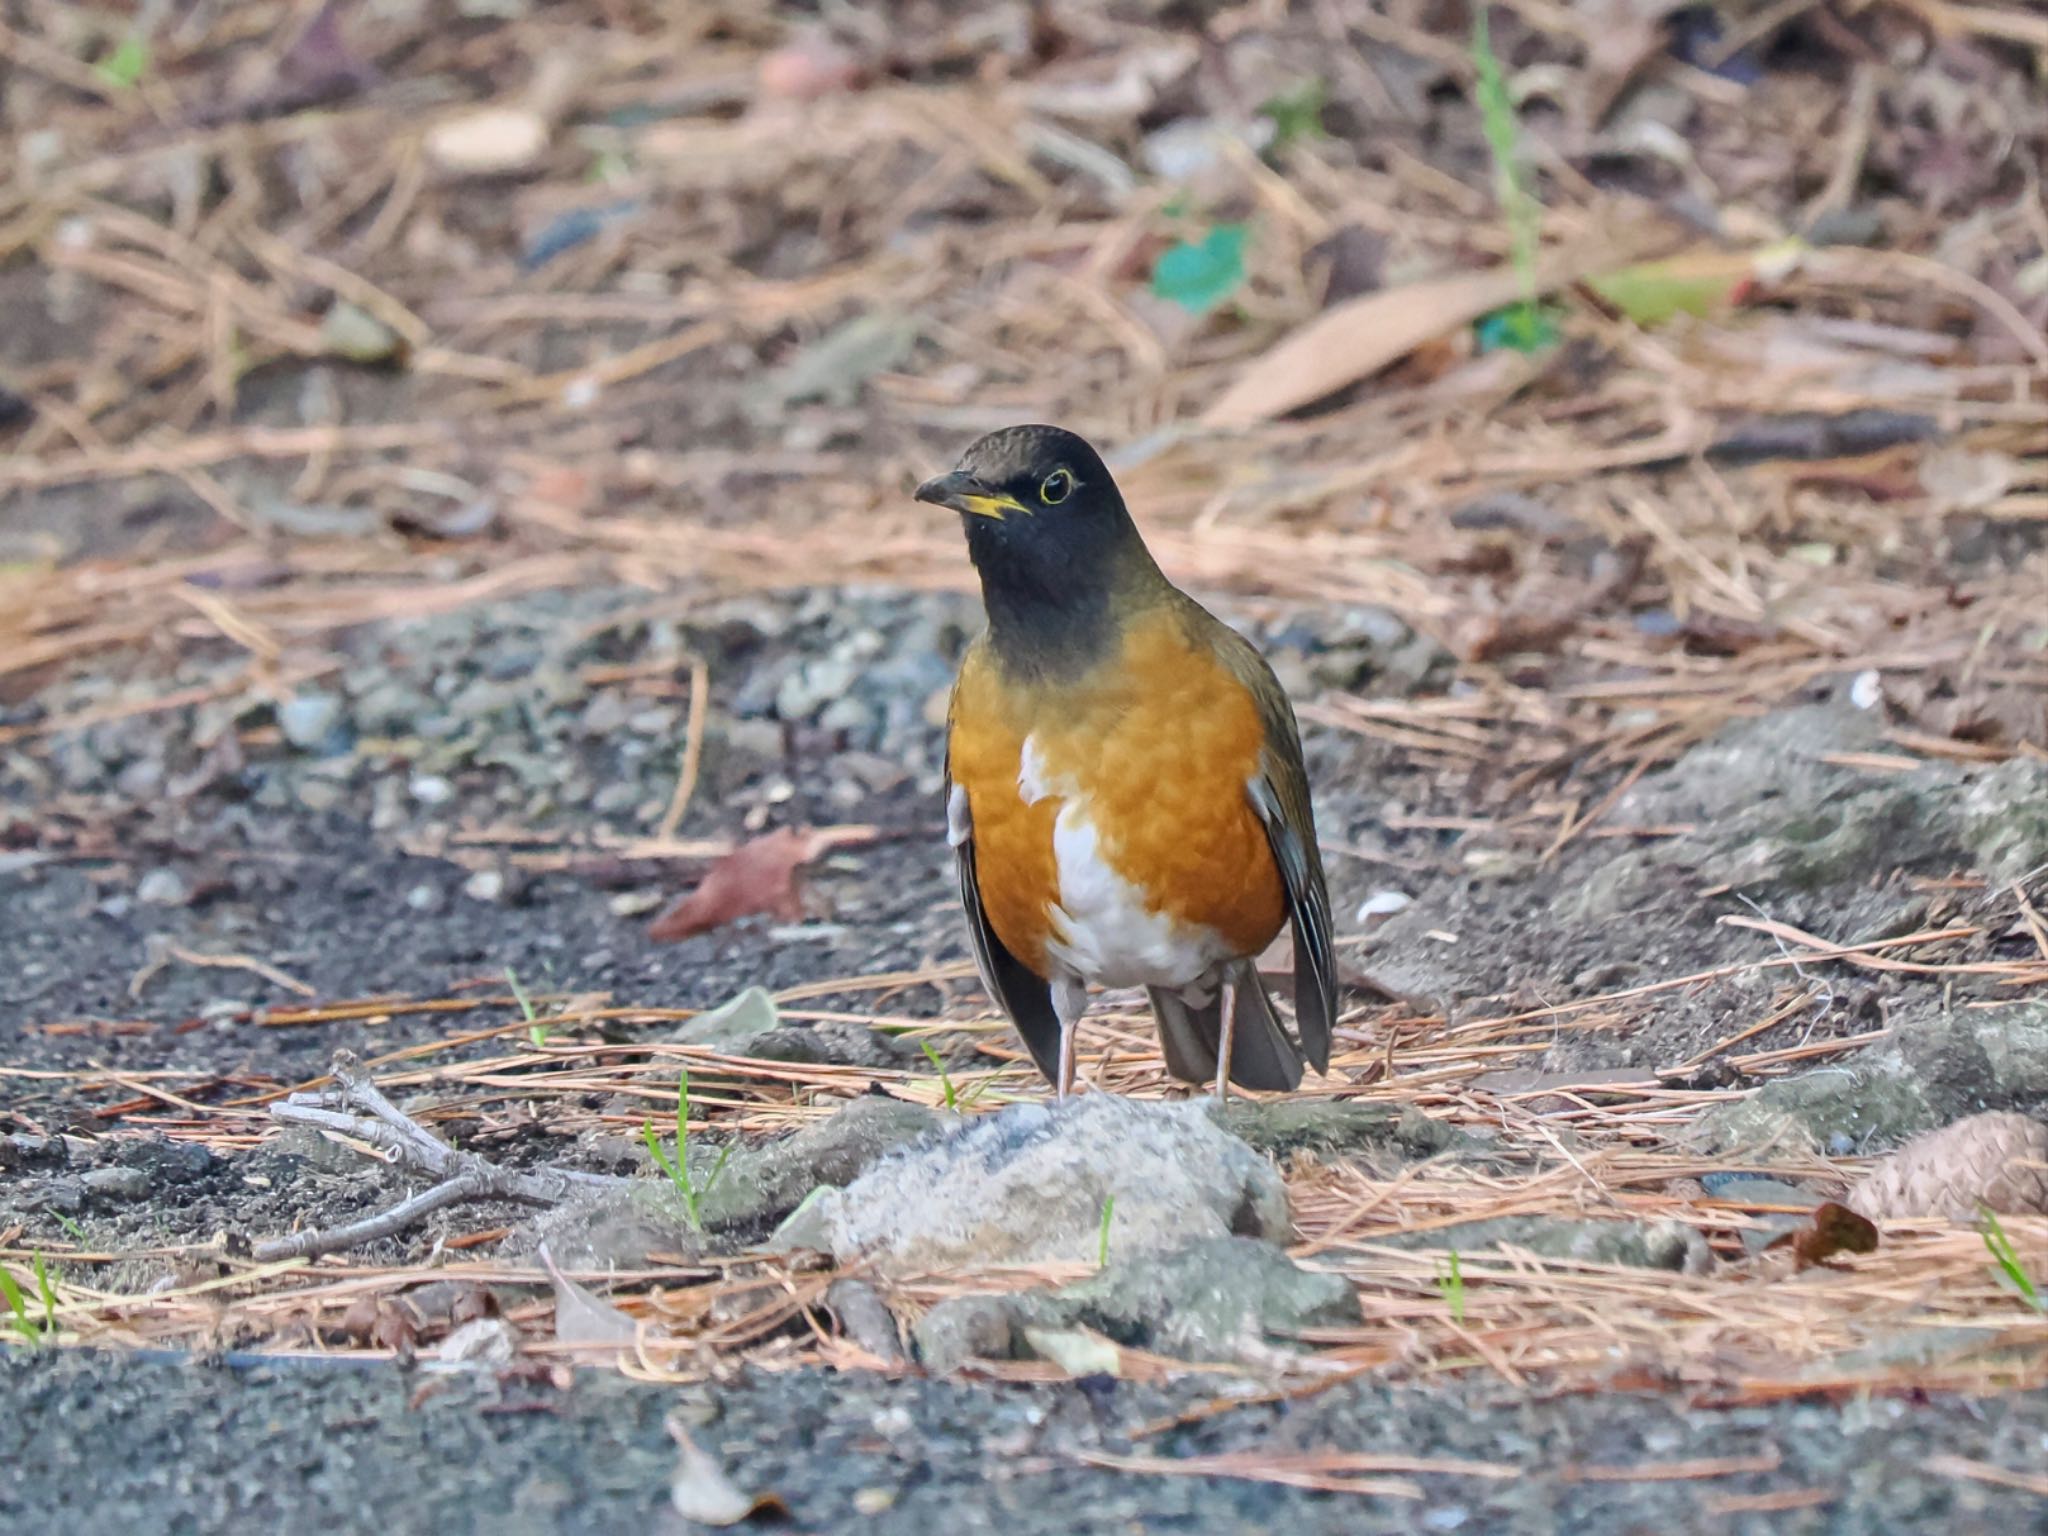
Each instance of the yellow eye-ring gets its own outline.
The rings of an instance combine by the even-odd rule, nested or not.
[[[1039,496],[1042,503],[1049,506],[1061,503],[1071,494],[1075,483],[1071,474],[1065,468],[1055,470],[1045,478],[1039,489]]]

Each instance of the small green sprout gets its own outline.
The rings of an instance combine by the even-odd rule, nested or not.
[[[2048,1314],[2048,1301],[2027,1271],[2008,1235],[1994,1212],[1986,1207],[1981,1209],[1981,1235],[1985,1245],[2007,1284],[2030,1307],[2037,1312]]]
[[[688,1145],[689,1079],[686,1069],[679,1073],[677,1105],[675,1115],[675,1151],[672,1158],[662,1147],[649,1120],[643,1123],[643,1139],[651,1159],[670,1179],[682,1203],[687,1223],[693,1231],[702,1231],[702,1203],[722,1174],[732,1150],[730,1145],[721,1148],[714,1166],[700,1183],[688,1171]]]
[[[1462,1327],[1466,1320],[1465,1287],[1459,1252],[1454,1249],[1448,1251],[1446,1272],[1438,1276],[1437,1284],[1455,1322]]]
[[[1322,118],[1328,99],[1327,87],[1321,79],[1310,78],[1278,93],[1261,105],[1258,112],[1272,122],[1274,129],[1271,151],[1276,151],[1295,142],[1323,137]]]
[[[39,1251],[33,1257],[33,1270],[43,1315],[40,1320],[32,1317],[19,1282],[10,1270],[0,1266],[0,1299],[4,1299],[11,1317],[11,1325],[26,1344],[37,1345],[53,1340],[58,1332],[56,1317],[57,1298],[42,1255]]]
[[[949,1073],[940,1055],[928,1040],[921,1040],[919,1044],[923,1053],[939,1077],[946,1109],[950,1112],[957,1112],[959,1101]]]
[[[1492,152],[1497,195],[1509,227],[1512,262],[1522,289],[1522,297],[1512,306],[1480,321],[1481,342],[1529,353],[1543,349],[1557,340],[1555,323],[1539,304],[1537,258],[1540,241],[1541,207],[1525,185],[1518,158],[1520,125],[1502,67],[1490,42],[1490,4],[1480,4],[1475,15],[1471,51],[1477,78],[1476,91],[1483,131]]]
[[[535,1049],[544,1048],[552,1031],[551,1026],[542,1020],[521,985],[513,968],[507,965],[504,972],[508,986],[520,1008],[528,1026],[528,1038]]]
[[[1101,1212],[1098,1242],[1098,1267],[1104,1267],[1108,1264],[1110,1237],[1115,1201],[1113,1193],[1105,1199]]]
[[[139,37],[131,35],[122,40],[108,55],[95,66],[95,73],[104,83],[119,89],[131,89],[137,85],[149,68],[150,56],[147,43]]]

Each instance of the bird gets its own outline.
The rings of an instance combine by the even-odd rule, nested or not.
[[[1168,1071],[1181,1082],[1279,1092],[1299,1087],[1306,1062],[1326,1074],[1337,1003],[1330,908],[1297,721],[1283,688],[1254,645],[1172,584],[1150,553],[1102,457],[1079,434],[1035,423],[991,432],[970,444],[955,469],[919,484],[914,499],[959,513],[986,610],[986,627],[966,648],[949,702],[945,769],[946,823],[979,977],[1062,1100],[1074,1088],[1076,1031],[1093,987],[1147,989]],[[1254,962],[1284,927],[1292,928],[1295,1038],[1283,1026]]]

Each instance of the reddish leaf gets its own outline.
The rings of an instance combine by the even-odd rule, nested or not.
[[[1871,1221],[1838,1202],[1825,1202],[1814,1209],[1810,1222],[1782,1235],[1766,1245],[1767,1250],[1789,1245],[1797,1268],[1801,1270],[1820,1264],[1839,1253],[1870,1253],[1877,1249],[1879,1237],[1877,1229]]]
[[[808,829],[784,828],[750,840],[716,863],[696,889],[670,906],[649,925],[648,937],[657,942],[680,941],[746,916],[765,912],[787,921],[802,917],[797,871],[825,848],[825,841]]]

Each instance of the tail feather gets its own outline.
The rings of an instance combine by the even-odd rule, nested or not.
[[[1291,1091],[1302,1081],[1305,1063],[1301,1051],[1285,1033],[1263,984],[1252,963],[1243,962],[1234,967],[1236,1007],[1229,1073],[1231,1083],[1244,1088],[1265,1091]],[[1206,1085],[1214,1080],[1221,1039],[1221,992],[1202,1007],[1193,1007],[1176,992],[1148,988],[1168,1070],[1178,1080]]]

